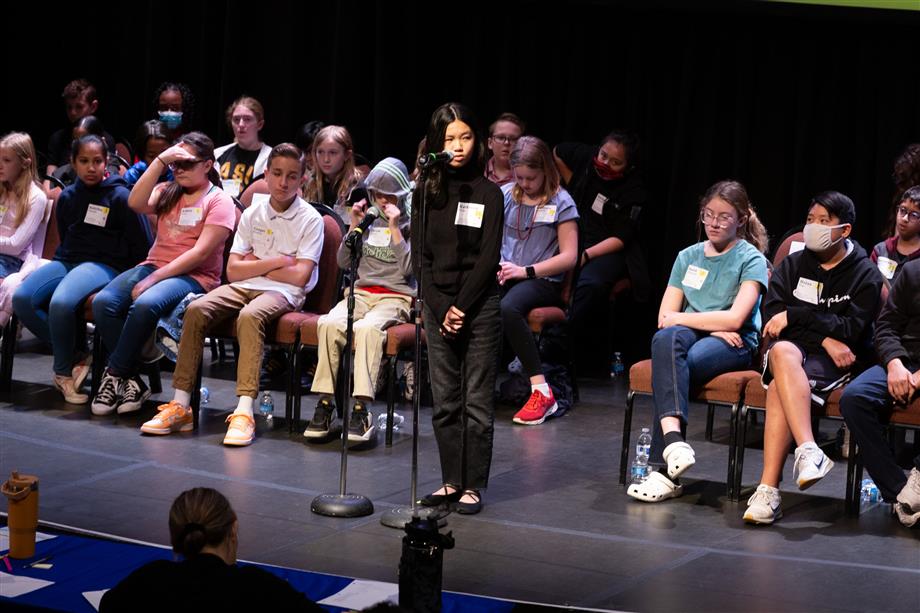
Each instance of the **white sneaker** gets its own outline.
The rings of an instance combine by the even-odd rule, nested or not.
[[[797,447],[795,451],[795,461],[793,471],[793,475],[800,490],[804,490],[812,486],[829,473],[835,463],[815,444],[811,443]]]
[[[781,502],[781,497],[778,489],[764,484],[760,484],[748,501],[748,506],[743,516],[744,521],[754,524],[767,525],[782,517]]]
[[[920,519],[920,471],[916,468],[912,468],[907,482],[898,494],[894,507],[899,519],[904,526],[913,527]]]
[[[626,493],[631,497],[644,502],[659,502],[671,498],[675,498],[682,495],[682,486],[672,481],[656,470],[651,472],[647,479],[640,483],[631,484]]]
[[[672,479],[676,479],[695,463],[695,452],[689,444],[683,441],[669,444],[663,451],[663,457],[667,464],[668,474]]]

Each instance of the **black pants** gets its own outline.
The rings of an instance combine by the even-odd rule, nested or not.
[[[840,403],[840,408],[852,436],[856,439],[864,466],[875,483],[886,502],[894,502],[898,494],[907,482],[907,478],[895,459],[890,447],[883,434],[882,425],[888,418],[892,410],[892,400],[888,392],[886,368],[877,365],[865,371],[849,384],[844,391]],[[913,460],[914,466],[920,471],[920,455]]]
[[[542,374],[541,360],[536,342],[527,322],[528,313],[535,308],[553,306],[561,306],[561,284],[547,279],[526,279],[502,287],[501,314],[504,335],[515,354],[521,361],[525,376],[530,377]]]
[[[575,290],[569,317],[569,333],[580,365],[594,368],[609,367],[608,327],[609,297],[614,284],[627,274],[625,255],[621,252],[614,252],[592,259],[581,269]]]
[[[465,324],[455,339],[447,340],[438,333],[442,322],[437,320],[427,304],[424,313],[429,359],[430,376],[434,403],[432,419],[440,457],[443,483],[464,489],[481,489],[487,486],[492,455],[496,358],[501,343],[501,321],[498,294],[488,297],[465,314]]]

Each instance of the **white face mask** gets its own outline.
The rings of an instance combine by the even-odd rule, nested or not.
[[[817,223],[805,224],[803,231],[805,244],[808,249],[814,252],[820,252],[826,250],[844,238],[843,235],[835,241],[832,238],[832,230],[843,227],[848,224],[840,224],[833,226],[829,226]]]

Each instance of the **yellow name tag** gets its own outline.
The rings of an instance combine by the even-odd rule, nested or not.
[[[85,223],[98,226],[99,227],[105,227],[110,208],[105,206],[90,204],[88,206],[84,221]]]
[[[203,212],[201,207],[186,207],[180,210],[179,223],[180,226],[194,226],[203,219]]]
[[[689,265],[682,281],[682,285],[698,290],[700,290],[709,274],[708,270],[693,265]]]
[[[811,279],[803,278],[799,278],[797,286],[793,293],[794,296],[800,300],[816,305],[818,304],[823,284]]]
[[[555,221],[556,217],[556,206],[546,206],[538,208],[535,214],[534,221],[536,223],[551,223]]]
[[[879,256],[877,264],[878,268],[885,277],[885,278],[890,280],[893,278],[898,265],[897,262],[889,258]]]
[[[461,225],[474,228],[481,228],[484,215],[484,204],[459,202],[455,219],[455,225]]]

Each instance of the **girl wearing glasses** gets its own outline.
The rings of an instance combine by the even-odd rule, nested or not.
[[[53,347],[53,383],[69,404],[84,404],[90,399],[79,391],[90,369],[85,337],[84,304],[88,296],[100,290],[121,272],[135,265],[145,257],[149,244],[145,221],[127,207],[129,194],[126,182],[118,175],[106,177],[107,144],[97,135],[87,135],[73,142],[71,162],[77,176],[76,181],[62,191],[54,210],[60,242],[51,262],[39,267],[26,278],[13,294],[13,310],[28,329]]]
[[[234,143],[217,148],[214,152],[216,160],[215,166],[219,172],[223,189],[232,197],[238,197],[254,179],[264,174],[268,158],[272,148],[260,141],[260,132],[264,126],[264,112],[262,104],[253,97],[243,96],[234,101],[226,110],[226,119],[234,134]]]
[[[108,365],[92,405],[92,412],[97,415],[132,412],[140,409],[150,392],[138,375],[142,354],[159,318],[168,313],[189,293],[205,293],[219,286],[223,264],[223,247],[238,218],[238,212],[230,196],[215,185],[213,141],[201,132],[191,132],[179,138],[178,142],[155,159],[131,191],[128,204],[135,212],[143,214],[155,213],[157,217],[156,239],[145,260],[139,265],[120,274],[97,295],[93,303],[93,312],[96,325],[110,354]],[[172,171],[175,180],[156,185],[165,165]]]
[[[759,303],[767,285],[767,263],[763,254],[767,248],[767,233],[755,212],[743,185],[734,181],[722,181],[710,187],[701,200],[699,219],[707,239],[683,250],[677,256],[659,310],[657,331],[652,341],[652,380],[655,417],[649,464],[655,469],[644,482],[629,485],[627,495],[645,502],[658,502],[683,494],[679,477],[695,463],[694,450],[685,440],[690,389],[726,372],[749,368],[758,347],[760,324]]]
[[[893,211],[894,215],[889,238],[877,244],[873,249],[870,255],[871,260],[876,264],[884,277],[886,285],[892,284],[905,263],[920,256],[920,185],[909,188],[905,191]]]
[[[501,186],[514,182],[514,178],[510,161],[511,152],[517,142],[525,131],[526,126],[522,119],[513,113],[503,113],[489,126],[489,137],[487,141],[487,148],[491,154],[486,165],[485,176],[496,185]]]

